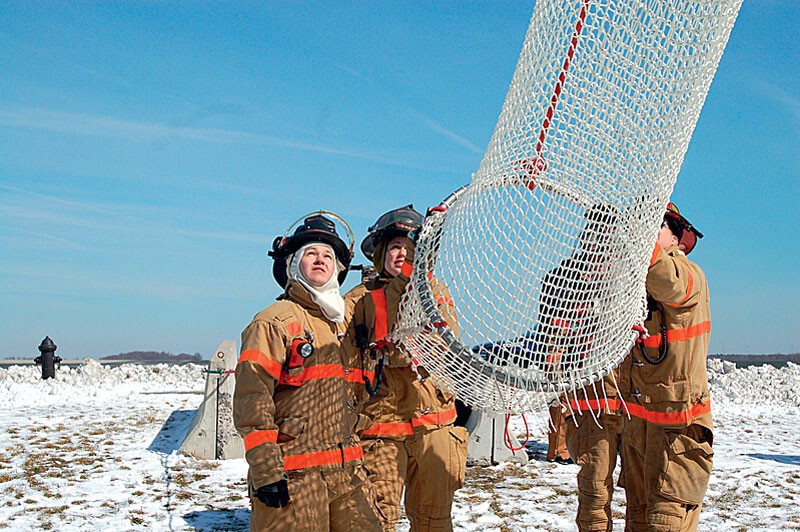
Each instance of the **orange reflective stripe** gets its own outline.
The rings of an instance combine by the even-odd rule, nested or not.
[[[711,324],[709,320],[688,327],[676,329],[667,330],[666,334],[668,343],[672,343],[686,340],[698,337],[711,331]],[[643,340],[645,347],[656,348],[661,345],[661,335],[657,334],[648,337]]]
[[[386,296],[383,288],[370,291],[375,308],[374,341],[378,342],[384,339],[388,333],[388,314]]]
[[[621,409],[622,402],[618,399],[607,399],[579,400],[571,399],[570,404],[571,408],[576,411],[615,411]]]
[[[360,445],[352,447],[294,455],[284,456],[283,459],[285,471],[289,471],[311,467],[335,464],[341,464],[363,458],[363,450]]]
[[[405,261],[401,267],[401,274],[410,279],[411,276],[413,272],[413,264],[406,262]]]
[[[265,443],[277,443],[278,430],[258,430],[245,435],[243,439],[244,441],[245,450],[248,451],[256,447]]]
[[[687,269],[688,276],[687,288],[685,296],[680,302],[674,303],[664,303],[669,306],[674,307],[678,307],[687,300],[688,300],[691,295],[694,283],[694,279],[690,271]]]
[[[364,435],[380,436],[399,435],[409,435],[413,434],[413,425],[409,422],[395,422],[393,423],[376,423],[369,429],[362,431]]]
[[[454,407],[445,411],[428,413],[412,419],[411,422],[414,427],[419,427],[429,425],[445,424],[456,418],[456,409]]]
[[[241,353],[238,363],[247,362],[252,362],[259,365],[265,369],[273,378],[278,379],[280,378],[282,367],[279,363],[267,357],[266,354],[259,350],[246,350]]]
[[[653,423],[671,425],[689,425],[696,418],[711,412],[710,400],[703,403],[697,403],[688,409],[683,411],[675,412],[659,412],[647,410],[644,406],[632,403],[626,403],[630,415],[647,421]]]
[[[450,306],[454,306],[454,301],[452,298],[446,297],[438,297],[436,300],[437,305],[440,306],[446,305]]]
[[[649,264],[649,267],[652,267],[655,263],[658,258],[661,249],[663,249],[661,245],[657,243],[656,243],[652,252]]]
[[[350,368],[346,368],[340,364],[325,364],[306,367],[302,372],[297,375],[293,376],[284,375],[282,381],[294,385],[300,385],[308,381],[335,378],[339,378],[349,382],[363,383],[363,374],[360,369]],[[367,375],[375,375],[371,372],[367,372]]]

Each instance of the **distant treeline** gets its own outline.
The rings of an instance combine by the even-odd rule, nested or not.
[[[177,355],[167,352],[141,351],[133,351],[131,352],[123,353],[101,357],[100,360],[118,360],[131,361],[154,362],[200,362],[203,360],[199,352],[192,355],[183,353]]]
[[[775,365],[775,364],[784,365],[789,361],[800,365],[800,353],[795,353],[791,354],[766,354],[762,355],[742,354],[713,354],[708,356],[711,358],[720,359],[736,363],[737,366],[758,365],[768,364]]]

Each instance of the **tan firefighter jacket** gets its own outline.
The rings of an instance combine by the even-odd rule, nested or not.
[[[675,245],[666,250],[656,243],[646,280],[649,311],[645,326],[650,335],[635,346],[621,367],[620,386],[630,415],[661,425],[687,426],[695,422],[711,429],[711,410],[706,366],[711,326],[709,294],[705,274]],[[642,347],[651,361],[656,361],[667,348],[662,363],[649,363],[641,353]]]
[[[405,439],[413,435],[416,430],[452,425],[456,417],[454,396],[436,387],[436,378],[429,375],[423,367],[417,366],[418,376],[408,359],[396,344],[383,345],[385,355],[381,386],[377,395],[370,397],[365,394],[366,402],[363,406],[363,413],[372,420],[372,426],[363,431],[361,438]],[[371,345],[380,343],[393,329],[399,302],[408,280],[407,276],[402,274],[393,279],[378,279],[368,287],[362,284],[350,291],[344,299],[355,301],[354,314],[347,334],[356,357],[361,358],[362,354],[356,341],[357,328],[362,325],[368,334],[367,343]],[[442,285],[433,280],[432,287],[444,319],[457,331],[454,305],[449,293]],[[381,356],[374,350],[365,350],[363,354],[364,370],[373,376],[377,361],[370,355]]]
[[[344,463],[359,461],[363,455],[359,440],[354,433],[357,417],[353,383],[362,383],[362,373],[341,347],[346,325],[328,321],[303,286],[290,279],[285,294],[274,304],[257,314],[242,334],[241,354],[236,369],[233,415],[235,427],[244,438],[250,485],[254,489],[280,480],[286,471],[312,469],[340,469]],[[313,346],[313,352],[304,358],[301,348],[306,341]]]

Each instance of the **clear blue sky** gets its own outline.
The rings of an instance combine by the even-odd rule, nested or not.
[[[463,184],[477,168],[499,115],[533,9],[533,2],[270,2],[266,3],[128,2],[10,2],[0,4],[0,293],[0,356],[34,356],[44,335],[52,336],[62,357],[102,356],[135,349],[210,354],[221,339],[239,339],[240,330],[279,293],[266,253],[274,237],[300,215],[318,208],[336,211],[351,223],[359,241],[372,221],[383,211],[411,202],[423,211]],[[800,297],[800,4],[795,0],[745,0],[685,159],[673,198],[706,236],[691,257],[705,268],[712,289],[712,353],[800,352],[798,305]]]

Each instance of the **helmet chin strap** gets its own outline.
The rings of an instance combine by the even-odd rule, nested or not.
[[[337,323],[344,322],[345,304],[339,290],[338,274],[343,267],[339,261],[335,259],[335,270],[328,281],[324,285],[317,287],[311,284],[304,276],[299,265],[302,257],[306,249],[312,246],[324,245],[333,251],[330,245],[318,242],[309,242],[297,250],[289,259],[287,270],[288,278],[298,281],[309,293],[312,299],[319,307],[328,320]]]

